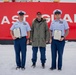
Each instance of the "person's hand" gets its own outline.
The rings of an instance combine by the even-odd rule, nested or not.
[[[63,37],[59,40],[62,41],[64,40],[64,37]]]
[[[46,43],[47,45],[48,41],[46,41]]]
[[[50,39],[50,45],[52,43],[52,39]]]
[[[28,38],[27,43],[28,45],[30,42]]]
[[[15,39],[17,38],[13,36],[12,37],[14,41]]]
[[[32,40],[30,40],[30,43],[32,43]]]

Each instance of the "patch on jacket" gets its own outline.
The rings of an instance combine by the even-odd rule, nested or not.
[[[24,21],[23,24],[23,25],[27,25]]]
[[[19,24],[14,24],[17,25]]]
[[[62,22],[64,21],[59,21],[60,24],[64,23]]]

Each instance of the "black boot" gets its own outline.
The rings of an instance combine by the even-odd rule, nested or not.
[[[25,67],[21,67],[21,70],[25,70]]]
[[[16,69],[17,70],[21,68],[17,66]]]
[[[63,69],[59,68],[57,69],[60,71]]]
[[[45,63],[42,63],[42,67],[44,70],[45,67]]]
[[[55,70],[56,68],[51,67],[50,70]]]
[[[36,63],[33,63],[32,66],[34,69],[36,67]]]

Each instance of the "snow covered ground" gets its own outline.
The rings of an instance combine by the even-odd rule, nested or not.
[[[26,69],[24,71],[20,70],[15,70],[16,65],[15,64],[15,55],[13,45],[0,45],[0,75],[76,75],[76,42],[67,42],[65,46],[65,49],[63,59],[63,67],[62,71],[58,71],[57,69],[53,71],[50,71],[49,69],[51,65],[51,54],[50,45],[47,45],[46,56],[47,56],[46,67],[47,68],[43,69],[41,67],[40,58],[40,54],[38,51],[38,57],[37,66],[34,70],[31,66],[32,64],[31,60],[32,54],[32,49],[31,48],[33,47],[29,46],[27,48],[27,54]]]

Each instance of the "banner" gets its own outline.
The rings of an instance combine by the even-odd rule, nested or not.
[[[54,19],[53,11],[56,9],[58,9],[62,10],[62,19],[66,20],[68,23],[70,27],[70,32],[67,38],[65,39],[72,40],[76,40],[76,11],[75,6],[76,8],[76,3],[58,3],[44,2],[28,2],[24,3],[18,2],[20,3],[15,2],[17,3],[13,2],[15,3],[0,3],[0,39],[4,39],[7,40],[12,39],[10,33],[10,28],[14,22],[16,22],[18,19],[17,11],[22,10],[26,12],[24,19],[26,21],[30,24],[31,27],[31,25],[33,20],[36,16],[36,12],[40,11],[40,13],[41,11],[43,15],[41,16],[45,18],[46,18],[48,25],[49,28],[50,24]]]

